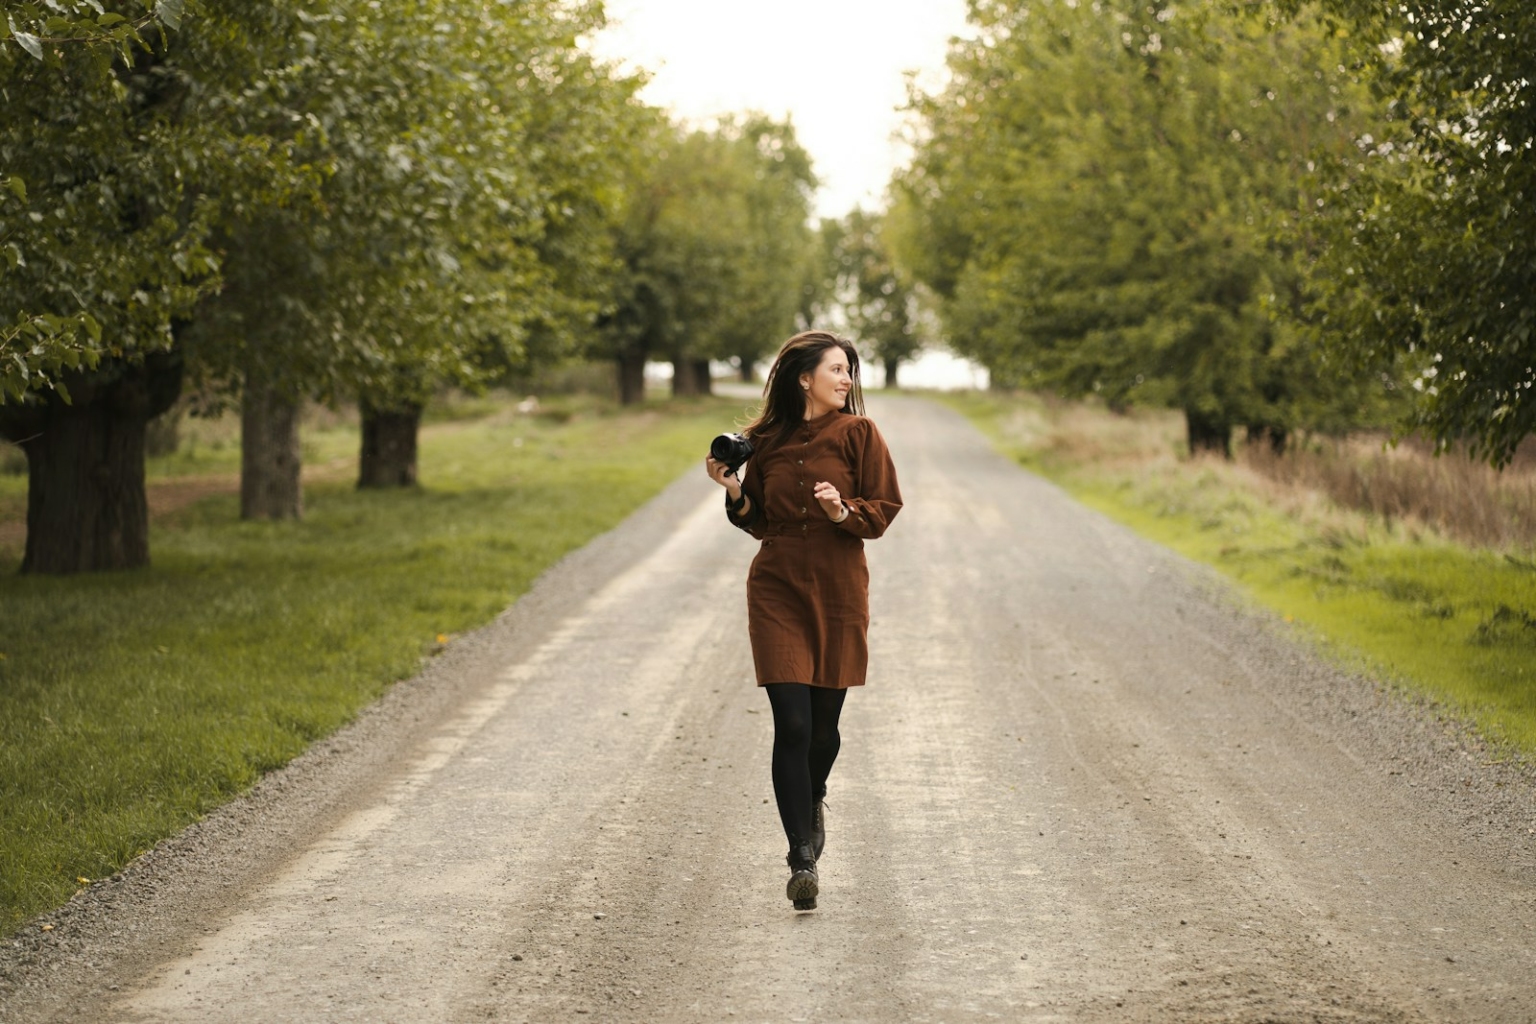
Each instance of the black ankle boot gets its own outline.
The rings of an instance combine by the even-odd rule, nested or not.
[[[818,861],[822,855],[825,847],[826,836],[825,829],[825,800],[819,800],[814,804],[811,829],[811,844],[813,852]]]
[[[786,888],[786,896],[792,901],[795,911],[814,910],[819,889],[819,882],[816,867],[816,856],[810,843],[799,843],[792,846],[786,859],[791,871],[791,876]]]

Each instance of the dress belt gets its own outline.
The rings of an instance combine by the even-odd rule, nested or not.
[[[774,523],[765,528],[765,535],[770,537],[807,535],[816,532],[833,530],[837,529],[837,525],[824,517],[818,519],[809,519],[798,522],[782,522]]]

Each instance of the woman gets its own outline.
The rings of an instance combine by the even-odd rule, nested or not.
[[[838,722],[847,688],[864,684],[867,665],[868,575],[862,541],[880,537],[902,506],[895,471],[883,438],[863,412],[858,356],[851,343],[827,332],[808,331],[785,341],[768,375],[762,412],[744,431],[755,451],[741,479],[711,457],[705,462],[710,477],[725,488],[728,520],[762,542],[747,580],[749,631],[758,685],[766,689],[774,719],[772,776],[778,811],[789,843],[787,895],[797,910],[815,909],[818,890],[816,863],[825,843],[824,800],[828,776],[840,746]]]

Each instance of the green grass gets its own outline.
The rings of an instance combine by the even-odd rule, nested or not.
[[[1536,753],[1536,565],[1528,551],[1497,551],[1450,543],[1426,530],[1377,520],[1276,492],[1220,461],[1174,459],[1176,428],[1152,415],[1128,422],[1078,406],[1070,410],[1034,399],[962,395],[947,400],[983,428],[1005,452],[1064,487],[1074,497],[1186,556],[1220,569],[1258,602],[1308,629],[1335,658],[1442,704],[1473,723],[1487,739],[1529,755]]]
[[[471,420],[441,414],[422,434],[419,490],[357,493],[349,476],[306,488],[304,521],[280,524],[240,523],[235,494],[209,496],[163,518],[152,529],[153,567],[142,571],[63,578],[19,577],[19,551],[0,551],[0,765],[0,932],[70,897],[82,879],[108,876],[147,848],[241,791],[344,723],[395,681],[414,674],[444,633],[450,636],[485,623],[518,597],[554,560],[615,524],[700,458],[711,435],[740,417],[742,402],[705,400],[621,414],[592,401],[564,400],[529,417],[494,408]],[[306,434],[305,447],[319,455],[356,453],[356,428],[335,424]]]

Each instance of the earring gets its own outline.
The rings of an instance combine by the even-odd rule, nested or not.
[[[809,385],[805,383],[801,383],[802,390],[809,390]]]

